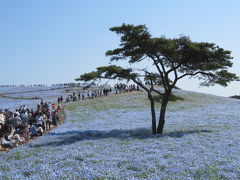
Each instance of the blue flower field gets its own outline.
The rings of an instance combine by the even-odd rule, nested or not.
[[[0,179],[47,179],[51,180],[66,179],[154,179],[158,180],[161,179],[231,179],[235,180],[240,179],[240,115],[239,110],[240,104],[240,100],[179,90],[174,92],[185,99],[182,101],[170,102],[167,112],[165,130],[163,135],[152,135],[151,130],[151,117],[149,103],[146,95],[142,92],[136,92],[117,95],[113,95],[99,99],[81,101],[68,104],[65,109],[65,123],[43,136],[27,144],[23,145],[8,152],[0,153]],[[157,104],[157,112],[161,104]]]

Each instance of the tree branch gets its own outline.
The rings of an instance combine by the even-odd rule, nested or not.
[[[134,82],[146,91],[147,91],[147,93],[151,94],[151,91],[141,83],[137,81],[137,80],[133,78],[134,79],[130,79]]]
[[[155,57],[152,57],[150,54],[149,57],[153,60],[154,64],[159,72],[163,83],[164,89],[167,90],[168,89],[164,78],[164,73],[163,72],[158,65],[157,61],[153,58]]]
[[[181,79],[186,76],[194,76],[198,74],[203,74],[208,76],[212,74],[210,74],[202,71],[199,71],[195,73],[187,73],[177,78],[177,80]]]

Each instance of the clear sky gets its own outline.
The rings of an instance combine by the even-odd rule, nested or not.
[[[240,77],[240,45],[240,13],[239,9],[240,5],[240,0],[127,0],[43,0],[39,1],[27,0],[13,0],[9,1],[0,1],[0,63],[1,67],[0,74],[0,84],[48,84],[64,82],[73,82],[76,77],[83,73],[88,72],[99,66],[108,65],[109,58],[104,56],[106,51],[118,47],[119,39],[115,34],[109,31],[109,27],[118,26],[124,23],[137,25],[144,24],[148,27],[153,36],[157,36],[164,35],[170,38],[177,37],[181,34],[187,35],[194,41],[202,41],[213,42],[225,49],[232,51],[233,61],[234,65],[230,71],[236,73]],[[199,88],[198,81],[186,79],[179,82],[178,86],[187,90],[197,91],[224,96],[228,96],[236,94],[240,94],[240,82],[231,83],[229,87],[225,88],[217,86],[210,88]]]

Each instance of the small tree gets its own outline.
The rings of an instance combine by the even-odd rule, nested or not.
[[[194,42],[185,36],[173,39],[164,37],[152,38],[145,25],[140,25],[136,26],[123,24],[122,26],[109,28],[109,29],[119,35],[120,35],[121,41],[118,48],[106,52],[106,55],[111,57],[111,61],[117,61],[122,60],[127,61],[130,65],[149,60],[156,71],[150,71],[145,68],[140,72],[135,69],[112,65],[97,68],[97,70],[90,73],[83,74],[75,80],[87,81],[99,79],[124,79],[133,81],[146,91],[151,104],[152,124],[152,132],[162,134],[165,122],[165,114],[168,102],[173,89],[179,80],[185,77],[195,77],[201,80],[200,86],[212,86],[216,84],[223,86],[227,86],[227,83],[239,79],[236,75],[227,71],[228,68],[232,66],[230,52],[212,43],[202,42]],[[153,92],[164,95],[161,103],[160,114],[158,126],[156,124],[156,117],[154,100],[152,94]],[[154,83],[158,82],[162,84],[164,91],[161,93],[159,89],[154,89]],[[150,82],[150,86],[145,85],[141,80],[141,76]]]

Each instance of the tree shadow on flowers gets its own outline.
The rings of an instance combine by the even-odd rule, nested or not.
[[[47,136],[53,136],[49,139],[54,139],[53,141],[41,142],[43,143],[29,145],[32,147],[52,146],[52,147],[68,145],[81,141],[94,140],[100,140],[110,138],[112,138],[120,140],[125,140],[130,139],[128,140],[140,139],[144,139],[155,138],[161,140],[161,138],[169,137],[172,138],[181,138],[184,136],[193,134],[206,133],[210,133],[213,131],[209,130],[205,130],[201,129],[181,131],[169,132],[162,134],[152,134],[151,129],[143,128],[138,128],[140,129],[124,130],[116,130],[106,131],[98,130],[76,131],[70,131],[58,133],[54,132],[50,132]]]

